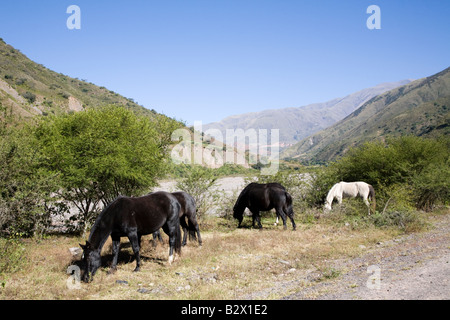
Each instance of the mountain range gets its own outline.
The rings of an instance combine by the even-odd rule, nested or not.
[[[357,146],[366,141],[377,139],[382,139],[387,136],[397,136],[410,134],[418,136],[431,137],[448,136],[450,132],[450,67],[440,72],[428,77],[417,80],[374,97],[342,120],[323,130],[306,138],[284,151],[281,156],[285,158],[295,158],[307,162],[327,162],[335,159],[344,154],[350,147]]]
[[[262,111],[230,116],[220,121],[203,125],[203,131],[210,129],[219,129],[224,137],[226,129],[269,129],[279,129],[279,138],[280,146],[284,147],[292,145],[312,134],[326,128],[342,119],[357,109],[370,99],[382,93],[411,82],[411,80],[402,80],[402,81],[383,83],[370,88],[364,89],[340,98],[336,98],[327,102],[310,104],[305,106],[266,110]]]
[[[281,154],[281,158],[292,158],[307,162],[327,162],[335,159],[345,153],[349,148],[370,140],[383,138],[389,135],[398,135],[411,134],[428,137],[446,136],[450,135],[450,67],[436,74],[422,79],[385,83],[353,93],[344,97],[296,108],[276,109],[231,116],[218,122],[203,125],[203,130],[220,129],[225,137],[225,129],[279,129],[279,141],[281,147],[287,147]],[[7,44],[0,37],[0,126],[13,125],[24,119],[38,115],[57,114],[79,111],[88,108],[108,104],[116,104],[125,106],[138,114],[153,117],[157,114],[155,110],[149,110],[138,104],[132,99],[124,97],[106,88],[53,71],[29,59],[18,50]]]

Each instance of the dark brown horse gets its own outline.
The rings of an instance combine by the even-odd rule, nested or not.
[[[292,207],[292,198],[282,185],[278,183],[271,183],[265,184],[251,183],[243,189],[238,198],[233,209],[233,217],[238,219],[239,223],[238,227],[240,227],[243,219],[243,213],[246,207],[252,212],[253,223],[253,227],[255,227],[255,220],[258,224],[258,228],[262,228],[260,220],[260,211],[268,211],[275,207],[277,216],[281,217],[283,221],[284,229],[286,229],[286,215],[290,218],[294,230],[297,228],[293,218],[294,214]]]
[[[189,239],[194,241],[198,238],[199,245],[202,246],[202,241],[196,216],[196,206],[194,198],[186,192],[181,191],[171,193],[176,197],[179,202],[181,206],[180,215],[180,224],[183,230],[183,237],[182,246],[185,246],[187,242],[187,236],[189,232]],[[157,237],[161,243],[162,239],[159,231],[153,233],[153,246],[156,246],[156,239]]]
[[[110,272],[116,270],[120,243],[120,237],[128,237],[130,241],[136,260],[136,267],[134,271],[139,271],[141,263],[139,252],[140,248],[141,236],[153,233],[161,228],[169,235],[169,242],[170,246],[169,257],[169,263],[173,262],[173,250],[179,254],[181,250],[181,235],[179,219],[179,215],[181,207],[177,199],[172,194],[161,191],[140,197],[118,197],[103,210],[96,220],[92,229],[88,240],[85,245],[80,245],[83,250],[82,273],[82,279],[85,283],[90,281],[101,264],[101,250],[107,238],[111,235],[112,241],[112,249],[113,259]]]

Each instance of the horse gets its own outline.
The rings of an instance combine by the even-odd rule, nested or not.
[[[297,228],[293,218],[294,214],[292,207],[292,197],[281,184],[277,183],[260,184],[256,183],[249,183],[241,192],[233,208],[233,217],[239,221],[238,227],[240,227],[243,219],[243,213],[246,207],[252,212],[253,226],[255,228],[255,220],[258,224],[258,226],[261,230],[262,226],[260,220],[260,211],[267,211],[275,208],[277,216],[281,217],[283,221],[284,229],[286,229],[286,215],[290,218],[294,230]]]
[[[354,198],[360,196],[368,208],[368,215],[372,214],[371,213],[371,208],[374,213],[375,211],[376,203],[375,196],[375,192],[373,186],[367,183],[363,182],[339,182],[334,185],[329,191],[327,195],[324,208],[327,210],[331,210],[331,206],[335,197],[340,205],[344,196]],[[369,198],[372,202],[372,209],[368,200]]]
[[[171,193],[176,197],[179,202],[181,206],[180,215],[180,224],[183,230],[183,235],[182,246],[185,246],[187,242],[187,236],[189,232],[189,240],[196,240],[197,237],[200,246],[202,245],[202,241],[196,216],[196,205],[195,201],[193,197],[187,193],[183,191]],[[162,242],[162,238],[160,233],[158,229],[153,235],[153,246],[156,247],[156,238],[158,238],[160,242]]]
[[[83,255],[81,267],[83,271],[82,279],[85,283],[91,281],[94,275],[101,264],[101,250],[108,237],[111,235],[112,241],[112,249],[113,259],[109,273],[113,273],[116,269],[120,244],[120,237],[126,236],[130,241],[136,260],[136,265],[135,272],[140,270],[141,263],[139,251],[140,251],[141,236],[150,234],[162,227],[165,232],[169,235],[169,264],[173,263],[173,250],[180,255],[181,249],[181,235],[179,218],[179,214],[181,207],[177,199],[170,193],[159,191],[140,197],[131,197],[119,196],[104,209],[97,218],[90,233],[89,237],[85,245],[80,245],[83,250]]]

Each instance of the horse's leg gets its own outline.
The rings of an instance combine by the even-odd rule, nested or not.
[[[140,255],[139,250],[140,252],[140,242],[141,236],[136,233],[137,232],[133,232],[128,235],[136,260],[136,267],[134,271],[135,272],[139,271],[140,269],[141,264]]]
[[[239,217],[238,220],[238,228],[241,228],[241,224],[243,220],[243,216],[241,217]]]
[[[280,215],[276,214],[276,223],[275,221],[274,226],[277,226],[279,221],[279,216]]]
[[[182,246],[185,246],[187,242],[188,228],[186,221],[185,216],[182,216],[180,219],[180,225],[183,231],[183,235]]]
[[[258,228],[260,228],[261,229],[262,227],[260,219],[260,211],[259,211],[255,209],[254,210],[250,210],[252,213],[252,218],[253,222],[252,225],[254,229],[255,227],[255,220],[258,224]]]
[[[153,248],[156,248],[157,244],[157,238],[159,231],[157,231],[153,233],[152,236],[153,236],[152,243]]]
[[[199,229],[199,226],[195,216],[194,215],[190,215],[188,219],[191,226],[194,226],[195,230],[195,232],[197,235],[198,241],[200,246],[202,245],[202,241]]]
[[[364,202],[368,208],[368,215],[372,214],[371,213],[370,208],[370,204],[367,198],[368,197],[364,198],[363,199]]]
[[[162,245],[163,241],[160,231],[159,230],[155,232],[151,235],[153,236],[152,243],[153,247],[156,248],[157,244],[157,238]]]
[[[202,241],[199,229],[199,226],[197,222],[195,226],[197,235],[199,245],[202,246]]]
[[[261,229],[262,229],[261,218],[260,212],[258,211],[256,216],[256,220],[258,224],[258,228]]]
[[[286,216],[288,216],[292,224],[293,230],[296,230],[296,225],[294,221],[293,214],[288,214],[286,211],[284,212]]]
[[[117,268],[118,256],[120,248],[120,237],[116,236],[111,236],[112,238],[112,251],[113,259],[112,261],[110,271],[109,269],[108,274],[111,274],[115,272]]]
[[[286,220],[286,216],[283,210],[281,209],[283,208],[276,208],[277,217],[278,216],[280,216],[281,217],[283,222],[283,227],[285,231],[287,228]]]
[[[168,225],[167,221],[166,223],[163,227],[164,232],[169,236],[169,255],[168,262],[170,265],[174,261],[174,257],[173,253],[175,246],[176,241],[175,232],[176,232],[175,227],[168,226]]]
[[[339,196],[336,197],[336,198],[340,207],[342,204],[343,196],[341,195]]]

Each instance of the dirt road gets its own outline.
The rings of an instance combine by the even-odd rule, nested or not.
[[[340,275],[333,280],[314,282],[315,277],[309,276],[310,285],[298,292],[284,296],[286,300],[305,299],[417,299],[423,300],[432,299],[450,299],[450,215],[441,217],[438,222],[428,231],[404,236],[387,242],[378,244],[375,248],[369,250],[362,256],[350,260],[330,262],[330,269],[339,270]]]

